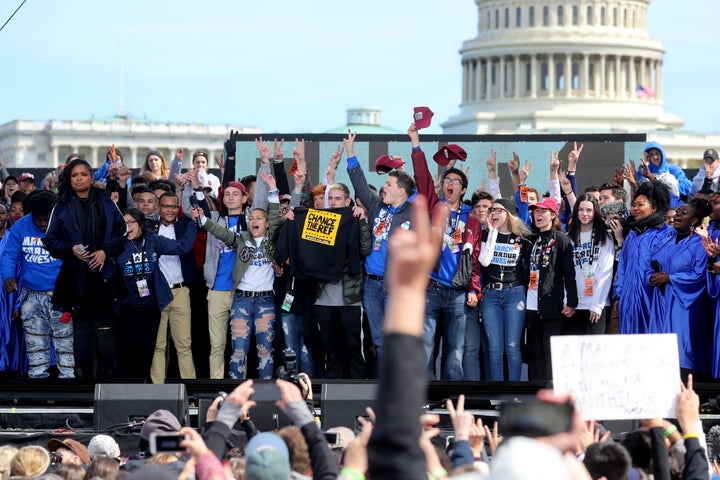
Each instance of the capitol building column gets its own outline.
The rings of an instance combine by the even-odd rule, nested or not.
[[[589,0],[580,2],[537,0],[474,0],[479,14],[476,36],[464,42],[460,51],[463,70],[460,112],[442,125],[445,133],[503,133],[515,131],[521,125],[524,131],[558,131],[568,128],[575,130],[629,132],[676,129],[682,125],[682,119],[665,112],[662,103],[662,63],[664,50],[661,42],[651,37],[647,31],[646,16],[651,0]],[[655,91],[655,98],[642,98],[636,92],[638,84]]]

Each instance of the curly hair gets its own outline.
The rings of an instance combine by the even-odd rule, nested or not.
[[[640,196],[645,196],[654,208],[657,211],[662,212],[666,211],[670,202],[670,191],[668,185],[656,180],[654,181],[648,181],[640,183],[633,196],[633,201]]]

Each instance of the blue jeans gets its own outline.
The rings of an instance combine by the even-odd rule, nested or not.
[[[372,336],[372,342],[376,349],[376,354],[379,362],[382,345],[382,329],[388,293],[383,281],[379,281],[371,278],[366,278],[364,283],[363,304],[365,310],[367,314]]]
[[[510,289],[502,290],[484,289],[481,305],[482,316],[488,342],[490,371],[490,380],[500,381],[504,380],[503,355],[506,352],[508,361],[509,381],[520,381],[522,365],[521,350],[521,338],[525,320],[525,306],[526,294],[524,286],[520,285]]]
[[[65,323],[60,321],[62,313],[53,309],[51,302],[51,296],[44,292],[35,291],[23,288],[20,295],[21,312],[29,366],[29,378],[45,378],[49,376],[48,370],[51,364],[51,340],[54,345],[57,366],[59,370],[59,378],[74,378],[73,329],[73,322]]]
[[[465,313],[464,309],[467,291],[445,287],[432,281],[427,290],[423,337],[427,360],[428,375],[432,377],[432,365],[434,340],[438,317],[442,311],[444,322],[444,329],[442,333],[442,348],[443,356],[441,378],[445,380],[463,380],[463,355],[465,339]]]
[[[483,376],[481,373],[481,364],[486,365],[486,361],[480,362],[480,354],[487,355],[487,348],[482,349],[485,335],[483,325],[480,321],[479,315],[480,311],[480,307],[471,308],[466,303],[465,308],[466,325],[465,332],[465,340],[462,365],[464,380],[473,381],[479,381]]]
[[[314,375],[314,363],[312,354],[305,341],[303,333],[303,316],[286,312],[281,312],[281,321],[284,334],[286,347],[291,349],[296,353],[298,369],[296,373],[305,373],[312,378]]]
[[[230,321],[231,329],[231,338],[233,350],[229,366],[229,371],[231,378],[242,379],[246,378],[247,362],[247,356],[250,344],[250,335],[255,334],[258,358],[259,362],[258,373],[260,379],[271,379],[274,372],[272,353],[272,343],[274,336],[273,324],[274,320],[274,299],[271,295],[252,297],[241,297],[235,293],[232,304],[232,316]]]

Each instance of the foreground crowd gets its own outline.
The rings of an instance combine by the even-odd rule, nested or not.
[[[702,381],[720,376],[720,349],[715,348],[720,262],[720,195],[716,195],[719,174],[717,150],[704,151],[704,165],[692,182],[667,160],[660,144],[648,143],[640,166],[624,165],[607,182],[582,188],[574,181],[584,145],[575,145],[565,160],[551,153],[547,194],[527,184],[533,163],[508,158],[515,198],[501,198],[495,152],[487,159],[488,181],[469,195],[467,171],[456,167],[468,157],[460,145],[444,145],[432,158],[444,169],[436,179],[431,173],[415,123],[409,129],[413,177],[405,173],[403,158],[384,155],[376,160],[376,171],[388,175],[379,192],[368,184],[355,152],[355,134],[349,133],[332,157],[321,184],[313,186],[308,180],[304,141],[295,140],[291,172],[285,172],[283,142],[256,142],[261,163],[257,175],[235,179],[235,140],[225,141],[225,157],[217,159],[223,182],[208,172],[209,155],[199,150],[192,155],[192,167],[183,173],[181,150],[168,166],[161,152],[150,151],[140,176],[133,177],[113,146],[104,165],[96,171],[75,153],[36,187],[32,174],[4,178],[3,193],[8,204],[0,204],[2,302],[0,312],[0,371],[44,379],[54,364],[60,378],[105,379],[124,377],[163,383],[168,372],[170,339],[177,357],[177,376],[195,379],[197,368],[212,378],[271,378],[280,364],[294,365],[314,378],[375,378],[377,361],[386,354],[382,323],[394,291],[387,280],[388,242],[394,231],[408,231],[418,219],[410,206],[420,200],[433,218],[449,210],[423,302],[423,340],[426,376],[452,380],[520,380],[525,362],[530,380],[551,379],[550,336],[613,333],[676,333],[683,378],[691,372]],[[333,179],[345,153],[353,191]],[[196,350],[206,351],[210,362],[199,367]]]
[[[439,418],[435,415],[420,415],[426,391],[426,356],[423,339],[425,302],[429,274],[437,261],[449,212],[442,208],[431,224],[424,196],[419,196],[412,206],[414,217],[412,227],[394,232],[389,238],[386,283],[393,293],[389,298],[383,328],[384,353],[380,361],[378,395],[368,421],[361,417],[361,429],[352,441],[353,431],[339,430],[349,443],[328,444],[304,398],[311,392],[308,376],[302,375],[303,391],[292,383],[276,379],[281,399],[276,403],[295,424],[276,433],[257,433],[248,414],[255,405],[253,380],[245,381],[226,397],[218,410],[219,398],[215,400],[202,433],[184,426],[167,410],[158,410],[148,417],[142,427],[137,450],[121,452],[111,437],[102,434],[93,438],[87,447],[72,439],[52,439],[47,446],[7,447],[0,449],[0,472],[8,472],[15,478],[189,479],[278,479],[302,478],[358,480],[399,479],[489,478],[507,480],[533,478],[554,479],[601,479],[656,478],[710,479],[710,472],[705,439],[699,417],[699,400],[692,387],[692,375],[676,397],[677,424],[658,419],[646,420],[644,430],[630,433],[621,445],[613,442],[594,422],[582,422],[580,412],[569,409],[566,424],[548,424],[543,418],[529,417],[525,426],[502,416],[491,431],[464,409],[464,397],[447,403],[455,438],[448,451],[436,444]],[[147,450],[157,450],[158,434],[179,434],[186,436],[174,450],[146,457]],[[536,400],[545,406],[567,407],[571,399],[543,389]],[[231,430],[239,421],[249,442],[228,446]],[[499,434],[513,423],[512,435],[505,439]]]

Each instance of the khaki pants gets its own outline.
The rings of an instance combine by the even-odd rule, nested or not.
[[[210,342],[210,379],[220,379],[224,378],[225,370],[225,351],[234,290],[228,291],[217,291],[212,289],[208,291],[208,319]]]
[[[189,289],[185,287],[172,289],[173,301],[165,307],[161,313],[158,332],[151,369],[151,378],[154,384],[164,383],[167,363],[167,335],[168,325],[177,352],[179,371],[182,379],[196,379],[196,374],[192,356],[191,343],[191,318]]]

